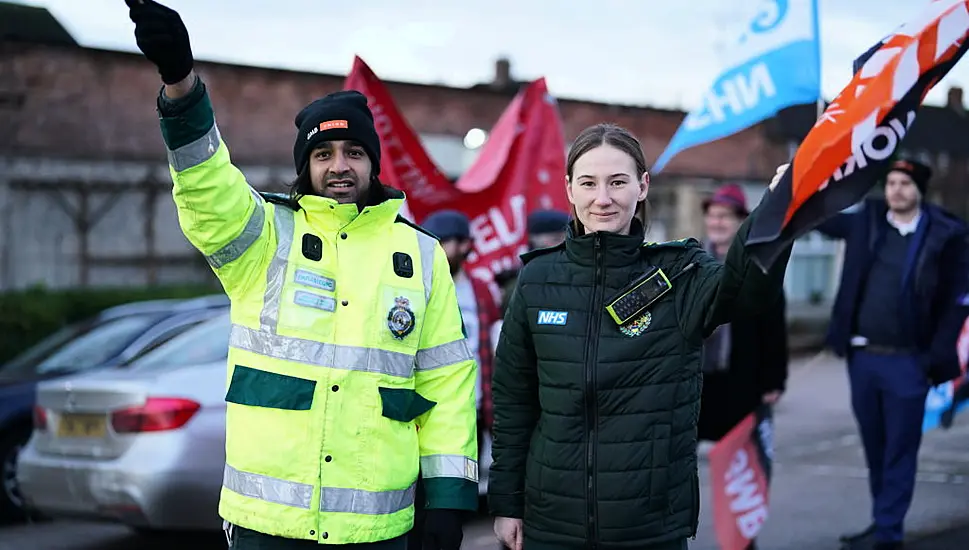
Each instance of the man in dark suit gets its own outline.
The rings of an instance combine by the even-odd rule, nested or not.
[[[923,200],[931,175],[931,168],[913,160],[899,160],[892,164],[886,179],[884,199],[868,199],[855,212],[839,214],[818,228],[823,234],[846,241],[842,280],[834,306],[827,341],[834,352],[847,360],[852,402],[868,465],[873,522],[866,530],[841,537],[844,549],[898,549],[903,547],[903,523],[913,496],[926,396],[930,386],[959,376],[956,341],[967,312],[961,300],[969,281],[969,256],[967,248],[969,229],[962,220]]]

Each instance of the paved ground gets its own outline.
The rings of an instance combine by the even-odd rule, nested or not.
[[[847,385],[842,363],[826,355],[798,361],[793,365],[788,394],[776,411],[776,473],[772,487],[772,513],[760,540],[760,548],[774,550],[837,550],[837,535],[867,525],[870,507],[865,470],[854,425],[848,406]],[[962,415],[951,431],[935,431],[926,435],[922,453],[918,486],[907,528],[910,534],[910,550],[969,550],[969,415]],[[66,522],[53,522],[0,529],[0,550],[160,550],[190,544],[199,548],[225,548],[220,536],[174,539],[156,539],[135,536],[122,527]],[[483,518],[467,527],[464,549],[468,550],[496,550],[489,519]],[[704,487],[704,499],[700,533],[690,546],[691,550],[719,550],[713,539],[708,488]]]

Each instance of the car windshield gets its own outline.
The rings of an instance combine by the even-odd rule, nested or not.
[[[88,320],[63,327],[21,353],[0,367],[0,375],[4,376],[22,374],[26,372],[33,372],[34,366],[66,343],[98,325],[94,321]]]
[[[229,315],[221,315],[201,323],[175,337],[132,362],[129,368],[140,370],[203,364],[226,360],[228,352],[228,344],[230,328]]]
[[[71,340],[41,361],[34,370],[37,374],[46,374],[58,372],[73,372],[102,365],[115,357],[136,338],[142,334],[161,318],[158,313],[152,314],[135,314],[108,320],[95,326],[88,331]]]

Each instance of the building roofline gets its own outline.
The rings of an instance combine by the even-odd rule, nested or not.
[[[347,75],[299,69],[285,68],[216,60],[196,59],[196,64],[255,71],[264,73],[309,78],[325,78],[344,79]],[[468,87],[460,87],[411,81],[382,79],[382,83],[395,87],[406,87],[430,90],[449,91],[479,94],[494,97],[511,98],[518,89],[493,89],[486,83],[478,83]],[[649,112],[670,115],[686,116],[686,111],[633,104],[611,103],[569,97],[555,96],[556,101],[561,104],[569,104],[598,107],[611,110]],[[143,59],[142,53],[135,51],[79,45],[16,42],[21,45],[57,49],[73,50],[78,49],[96,54],[128,59]],[[532,81],[523,80],[520,85],[526,85]]]

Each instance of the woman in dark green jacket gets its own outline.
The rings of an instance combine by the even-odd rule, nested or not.
[[[541,550],[589,548],[686,549],[686,539],[696,534],[700,501],[696,451],[696,433],[701,391],[700,355],[703,341],[717,326],[746,314],[754,315],[781,295],[789,249],[765,275],[746,254],[743,244],[757,208],[741,228],[722,265],[693,239],[660,244],[644,242],[645,209],[649,180],[641,144],[623,128],[599,124],[578,135],[567,158],[567,188],[574,219],[565,244],[527,253],[504,322],[497,350],[493,379],[494,425],[493,460],[489,476],[489,503],[499,540],[513,550]]]

